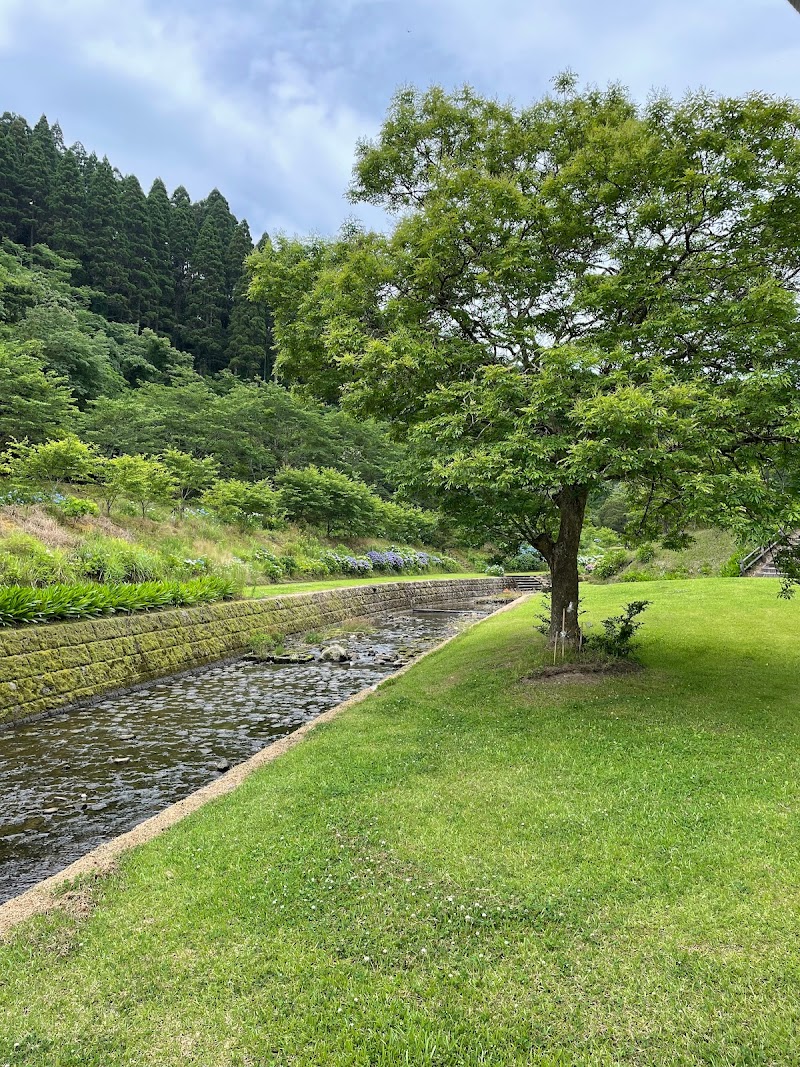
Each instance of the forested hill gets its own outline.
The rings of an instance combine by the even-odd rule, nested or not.
[[[122,177],[107,160],[86,153],[80,145],[65,147],[58,127],[41,118],[32,129],[23,118],[6,113],[0,120],[0,477],[4,476],[3,455],[14,441],[38,443],[74,433],[109,457],[123,455],[159,456],[168,448],[215,460],[221,477],[254,481],[275,476],[283,467],[329,466],[388,495],[395,489],[402,452],[381,427],[295,395],[270,380],[273,364],[269,308],[247,299],[244,259],[254,249],[246,220],[237,221],[218,190],[196,204],[181,187],[170,196],[159,179],[145,196],[135,177]]]
[[[86,291],[89,310],[108,320],[147,328],[169,337],[175,347],[190,354],[196,370],[205,375],[227,370],[242,378],[269,377],[273,366],[269,308],[247,301],[244,260],[254,247],[247,221],[235,219],[223,195],[214,188],[204,200],[193,203],[183,186],[169,194],[162,180],[156,178],[146,196],[135,176],[122,176],[107,159],[86,152],[80,143],[65,147],[58,123],[51,126],[43,115],[32,128],[23,117],[6,112],[0,120],[0,237],[31,250],[41,244],[76,262],[70,282]]]

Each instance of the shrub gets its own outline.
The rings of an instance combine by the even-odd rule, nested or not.
[[[219,480],[204,493],[201,499],[202,504],[216,515],[222,522],[236,525],[243,529],[255,527],[271,528],[280,524],[283,516],[279,495],[266,481],[247,483],[235,479]]]
[[[74,569],[64,552],[57,550],[49,550],[37,539],[29,535],[21,533],[13,533],[0,540],[0,585],[27,585],[36,586],[68,580],[74,577]]]
[[[623,548],[618,548],[607,551],[597,563],[594,569],[594,574],[601,579],[608,579],[619,573],[629,560],[627,554]]]
[[[92,481],[97,472],[101,457],[95,448],[82,442],[72,433],[62,438],[30,446],[27,442],[14,442],[5,454],[6,465],[12,481],[23,486],[33,484],[44,488],[50,497],[64,483],[83,483]]]
[[[286,557],[279,557],[265,548],[258,548],[251,553],[248,558],[261,575],[271,581],[282,581],[289,573],[286,567]]]
[[[384,504],[365,483],[351,478],[335,469],[310,466],[301,469],[285,468],[275,477],[280,493],[280,502],[291,520],[324,528],[329,537],[333,532],[351,535],[374,531],[379,522],[380,510]]]
[[[106,507],[106,514],[110,515],[112,506],[118,497],[123,496],[140,507],[142,518],[146,515],[147,507],[154,503],[165,503],[171,500],[176,489],[174,480],[169,470],[161,462],[138,455],[123,455],[103,462],[101,472],[102,492]]]
[[[56,503],[55,508],[57,513],[68,519],[74,519],[84,517],[89,515],[94,516],[99,515],[99,508],[97,504],[92,501],[72,496],[67,496]]]
[[[687,579],[691,577],[690,573],[687,567],[683,565],[678,565],[665,571],[662,578],[669,580],[680,580]]]
[[[619,576],[618,581],[621,583],[633,583],[650,581],[654,580],[654,576],[651,572],[645,571],[629,571]]]
[[[507,571],[530,572],[537,572],[549,570],[547,563],[538,551],[529,544],[522,544],[515,555],[508,557],[505,561],[505,567]]]
[[[484,572],[487,576],[502,577],[504,576],[505,572],[503,567],[499,565],[490,565],[485,568],[485,572]]]
[[[88,583],[51,585],[41,589],[19,586],[0,588],[0,626],[5,627],[47,622],[84,619],[117,613],[130,613],[171,606],[188,606],[230,598],[234,595],[232,584],[218,577],[205,577],[184,583],[174,582],[154,582],[115,585]]]
[[[649,563],[654,559],[656,552],[655,546],[650,542],[646,542],[636,548],[635,556],[636,560],[642,563]]]
[[[440,517],[437,513],[421,509],[417,507],[399,504],[393,501],[377,501],[376,505],[378,526],[384,535],[403,543],[432,544],[437,543],[440,533]]]
[[[741,561],[745,558],[746,554],[745,550],[739,550],[730,557],[721,567],[719,573],[721,577],[741,577],[740,565]]]
[[[633,637],[642,624],[641,620],[635,621],[651,602],[645,600],[630,602],[625,608],[621,615],[608,618],[602,621],[603,632],[587,636],[585,644],[590,648],[616,658],[624,658],[631,654]]]

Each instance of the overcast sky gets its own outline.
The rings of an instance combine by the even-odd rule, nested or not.
[[[32,123],[43,113],[61,123],[67,143],[78,140],[148,186],[160,175],[170,190],[183,183],[195,200],[218,186],[238,217],[247,217],[254,232],[332,233],[354,209],[344,200],[356,139],[376,132],[393,91],[401,84],[459,86],[467,81],[483,93],[526,103],[546,90],[553,75],[568,67],[590,82],[622,81],[643,98],[652,86],[677,93],[700,85],[728,94],[757,89],[800,97],[800,16],[783,0],[248,0],[0,0],[0,110],[18,111]]]

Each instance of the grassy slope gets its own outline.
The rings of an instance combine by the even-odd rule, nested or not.
[[[0,1063],[82,1065],[448,1064],[788,1064],[800,1061],[800,726],[798,719],[800,604],[775,599],[777,584],[766,579],[653,583],[641,654],[649,670],[586,687],[522,682],[541,654],[531,636],[532,604],[483,624],[320,732],[236,792],[131,856],[98,894],[98,907],[88,919],[43,918],[0,950]],[[588,588],[591,615],[601,618],[631,598],[630,586]]]
[[[278,530],[261,530],[245,531],[216,521],[211,517],[187,513],[181,518],[164,508],[154,508],[148,518],[116,511],[110,520],[105,515],[70,521],[49,513],[39,506],[0,507],[0,553],[10,550],[10,541],[21,534],[39,541],[43,547],[69,555],[85,540],[99,541],[108,547],[120,540],[178,559],[207,558],[215,569],[228,567],[234,562],[250,558],[256,549],[266,549],[277,554],[317,557],[324,549],[343,549],[359,555],[370,549],[386,550],[392,545],[385,537],[326,538],[320,533],[289,527]],[[470,569],[464,553],[450,549],[446,550],[417,545],[435,554],[455,555],[466,569]],[[264,577],[257,564],[249,564],[244,570],[260,580]],[[65,580],[75,580],[75,575],[65,574]],[[17,544],[14,552],[25,554]]]

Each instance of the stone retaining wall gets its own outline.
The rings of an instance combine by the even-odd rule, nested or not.
[[[50,712],[66,705],[230,657],[245,650],[253,633],[288,634],[321,628],[349,618],[406,610],[412,606],[432,606],[501,592],[503,579],[454,579],[383,583],[254,600],[245,600],[102,619],[0,631],[0,724],[8,724]]]

